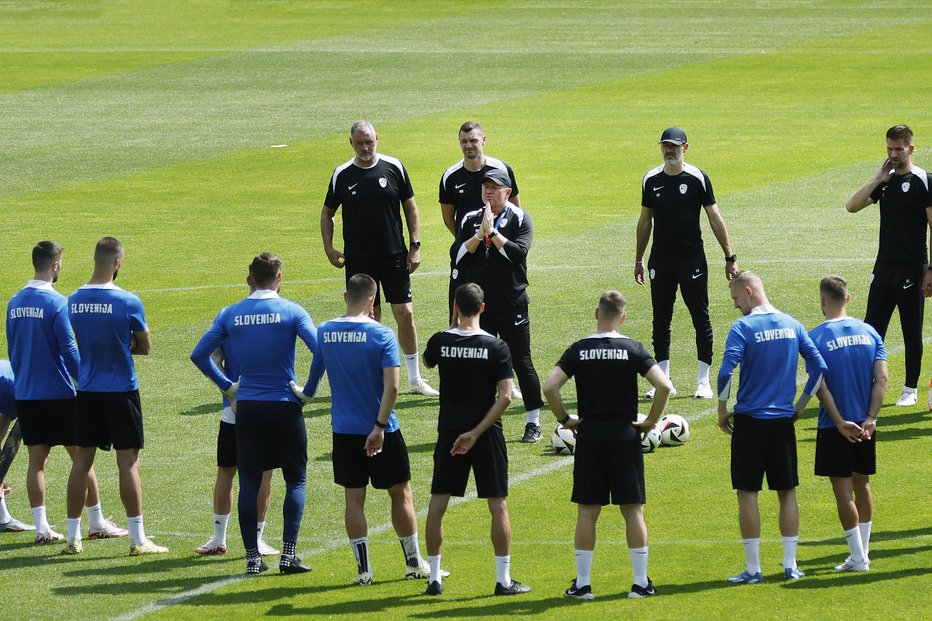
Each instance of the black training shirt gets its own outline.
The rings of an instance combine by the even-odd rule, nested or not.
[[[458,232],[463,217],[469,212],[484,207],[482,196],[482,183],[485,173],[492,169],[498,169],[507,173],[512,183],[512,191],[510,197],[518,196],[518,188],[513,171],[510,166],[498,159],[486,156],[484,165],[480,171],[473,172],[466,169],[463,160],[448,168],[442,176],[439,189],[439,203],[452,204],[455,208],[456,233]]]
[[[662,166],[653,169],[646,174],[642,181],[642,206],[652,210],[653,218],[653,241],[651,255],[656,252],[669,257],[686,257],[704,253],[699,218],[702,208],[716,203],[711,183],[707,175],[697,167],[684,163],[684,169],[682,173],[672,176],[665,173]]]
[[[873,202],[880,201],[880,221],[879,244],[877,259],[883,261],[926,263],[927,257],[926,245],[928,225],[927,207],[932,207],[932,175],[914,165],[912,171],[902,176],[894,176],[888,181],[878,186],[870,195]]]

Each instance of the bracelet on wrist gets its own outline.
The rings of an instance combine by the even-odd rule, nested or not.
[[[375,421],[375,426],[376,426],[383,430],[387,428],[388,424],[386,423],[382,423],[378,420]]]
[[[572,418],[570,417],[572,416],[568,415],[566,417],[560,420],[558,420],[559,424],[564,425]]]

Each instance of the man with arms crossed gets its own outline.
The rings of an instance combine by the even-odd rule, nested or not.
[[[905,349],[905,378],[903,391],[895,403],[899,406],[912,406],[918,403],[918,381],[921,370],[923,346],[922,335],[924,298],[932,296],[932,272],[928,268],[926,245],[927,232],[932,224],[932,174],[912,164],[911,156],[915,149],[912,130],[905,125],[895,125],[886,132],[887,158],[872,179],[849,198],[845,209],[853,213],[879,201],[880,218],[879,247],[871,278],[865,321],[876,329],[881,338],[886,338],[886,331],[894,309],[898,307]]]
[[[728,578],[729,583],[756,584],[763,581],[760,560],[760,517],[758,498],[765,472],[769,488],[777,493],[779,504],[779,523],[783,541],[784,580],[797,580],[806,575],[797,568],[796,555],[798,540],[799,515],[795,489],[798,485],[797,455],[794,424],[794,406],[798,355],[803,355],[809,376],[804,391],[813,396],[822,383],[826,365],[804,328],[798,321],[770,305],[760,278],[749,271],[742,271],[730,282],[730,291],[735,307],[745,315],[733,324],[728,335],[723,360],[718,376],[718,417],[721,430],[731,436],[731,470],[732,486],[737,492],[740,528],[746,556],[746,569],[739,574]],[[727,409],[733,372],[740,365],[740,381],[733,413]]]
[[[684,162],[684,154],[689,147],[685,132],[678,127],[670,127],[663,131],[660,142],[664,164],[649,171],[642,179],[642,208],[637,226],[636,257],[634,274],[637,284],[644,284],[644,268],[643,257],[653,228],[653,243],[648,263],[653,314],[653,344],[658,366],[670,377],[671,320],[678,287],[691,316],[696,335],[698,370],[694,397],[711,399],[713,395],[709,379],[709,372],[713,354],[713,331],[708,308],[708,269],[700,230],[699,214],[704,208],[713,232],[725,255],[725,276],[730,281],[738,271],[735,254],[723,219],[719,211],[708,176],[699,168]],[[652,398],[655,392],[652,387],[645,396]]]
[[[139,452],[144,446],[143,423],[138,381],[132,356],[150,354],[151,341],[143,306],[139,298],[114,284],[125,254],[123,243],[112,237],[104,237],[96,245],[92,278],[69,297],[69,314],[81,356],[77,387],[76,449],[68,485],[68,527],[67,544],[63,553],[73,554],[81,552],[80,515],[97,449],[115,449],[119,475],[120,497],[126,511],[131,542],[130,556],[166,553],[168,548],[154,544],[145,536],[142,507],[142,487],[139,475]]]
[[[870,488],[870,476],[876,473],[875,428],[887,385],[887,356],[883,342],[876,330],[866,323],[848,316],[845,308],[851,299],[845,279],[839,276],[827,276],[820,282],[820,302],[826,321],[809,332],[810,336],[828,365],[825,382],[832,393],[841,418],[837,420],[830,409],[821,406],[819,411],[815,466],[816,475],[829,477],[833,488],[839,517],[849,549],[849,557],[834,569],[840,571],[869,571],[868,549],[872,523],[873,501]],[[809,397],[803,392],[796,405],[797,416],[801,414]]]
[[[331,386],[334,480],[345,491],[345,527],[358,568],[357,585],[372,585],[374,571],[369,558],[368,531],[365,510],[367,486],[370,480],[374,488],[387,490],[390,497],[392,522],[405,558],[404,579],[426,579],[430,573],[420,553],[416,519],[410,483],[410,469],[407,449],[394,409],[399,387],[399,368],[401,364],[396,338],[391,330],[371,318],[376,294],[376,282],[366,274],[356,274],[349,279],[344,297],[347,314],[318,325],[318,344],[308,386],[296,393],[302,400],[315,393],[325,370]]]
[[[434,452],[434,468],[426,530],[430,572],[426,595],[440,595],[443,591],[440,567],[443,538],[442,521],[451,496],[464,497],[470,469],[474,472],[478,497],[487,499],[492,521],[491,535],[495,556],[496,574],[495,595],[514,595],[529,592],[529,587],[511,579],[510,570],[511,527],[506,501],[508,490],[508,457],[500,420],[502,414],[511,402],[512,372],[511,358],[507,345],[481,329],[479,318],[484,309],[482,289],[473,282],[458,286],[454,301],[453,324],[449,330],[432,335],[423,354],[427,367],[439,367],[441,386],[438,437]]]
[[[434,397],[439,394],[422,379],[419,371],[417,334],[414,322],[410,276],[420,265],[420,242],[418,210],[409,176],[400,159],[377,153],[378,137],[369,121],[358,121],[351,126],[350,141],[355,157],[336,168],[331,177],[322,211],[320,224],[325,253],[333,266],[345,270],[347,280],[357,273],[367,273],[377,282],[374,317],[381,320],[380,289],[384,289],[385,299],[391,306],[398,328],[398,337],[404,356],[410,392]],[[343,205],[343,230],[344,252],[335,249],[333,244],[336,211]],[[403,208],[410,238],[410,250],[404,242],[400,208]]]
[[[246,575],[256,575],[268,569],[260,554],[258,544],[258,496],[264,470],[270,459],[281,466],[286,489],[283,505],[283,548],[279,564],[280,573],[289,574],[311,571],[295,554],[305,502],[307,451],[307,435],[299,398],[294,394],[290,384],[295,380],[294,364],[296,339],[300,338],[312,352],[317,346],[317,332],[309,314],[300,306],[279,296],[282,280],[282,260],[274,253],[260,253],[250,264],[247,279],[250,294],[247,298],[220,311],[191,354],[191,361],[237,405],[236,425],[237,463],[240,481],[238,511],[241,533],[246,551]],[[238,381],[223,373],[210,356],[216,349],[228,344],[235,353],[239,367]]]
[[[9,351],[20,430],[29,455],[27,488],[35,524],[35,543],[45,543],[61,540],[62,536],[51,529],[47,519],[45,504],[45,470],[51,446],[63,445],[74,460],[76,427],[74,378],[78,375],[79,356],[68,315],[66,298],[53,288],[62,268],[62,247],[51,241],[41,241],[32,250],[32,261],[35,272],[34,278],[10,300],[6,325]],[[89,539],[127,536],[128,532],[105,519],[100,503],[96,475],[91,469],[82,489],[82,496],[75,508],[79,532],[81,509],[86,507],[90,523]]]
[[[643,509],[646,499],[641,435],[654,428],[665,407],[672,384],[641,343],[618,332],[626,317],[624,296],[616,291],[607,291],[601,297],[595,312],[597,332],[571,345],[565,352],[545,383],[544,392],[551,409],[560,424],[570,429],[578,429],[574,463],[572,502],[579,504],[575,539],[577,574],[565,596],[582,600],[594,599],[590,580],[596,533],[596,524],[602,508],[610,502],[619,505],[626,524],[626,532],[634,579],[628,598],[645,598],[656,593],[648,574],[648,534]],[[638,375],[645,377],[657,389],[648,419],[637,423]],[[570,377],[576,377],[579,419],[571,417],[564,406],[560,390]]]

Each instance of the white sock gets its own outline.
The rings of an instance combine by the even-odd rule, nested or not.
[[[211,540],[216,544],[226,545],[226,536],[230,515],[213,514],[213,535]]]
[[[144,531],[143,516],[141,515],[133,517],[127,516],[128,527],[132,545],[140,545],[146,541],[146,536]]]
[[[12,517],[8,510],[4,497],[0,494],[0,523],[7,523],[11,521]]]
[[[857,526],[843,532],[849,548],[849,552],[852,560],[857,563],[863,563],[865,560],[865,555],[861,539],[860,529]]]
[[[871,532],[872,528],[872,521],[858,523],[858,525],[860,532],[865,561],[869,558]]]
[[[76,518],[67,518],[67,537],[66,541],[71,542],[77,542],[81,541],[81,517]]]
[[[399,540],[402,547],[405,558],[406,565],[409,567],[420,567],[423,561],[419,547],[419,538],[417,532],[412,535],[407,537],[399,537]]]
[[[409,384],[415,384],[420,378],[419,368],[418,353],[412,354],[404,354],[404,360],[408,375],[408,380]]]
[[[793,536],[787,537],[785,536],[782,538],[784,551],[783,568],[797,569],[796,555],[799,538],[798,536]]]
[[[440,569],[441,555],[432,556],[428,555],[427,559],[430,569],[430,573],[429,582],[437,582],[442,584],[442,577],[440,573]]]
[[[532,423],[539,426],[540,422],[540,410],[541,409],[537,408],[533,410],[527,411],[527,416],[526,423]]]
[[[760,538],[751,538],[749,539],[742,539],[746,558],[746,571],[750,574],[754,574],[761,573],[760,556]]]
[[[46,512],[46,506],[38,506],[31,509],[36,529],[36,531],[46,533],[50,532],[51,528],[48,522]]]
[[[88,518],[89,528],[97,530],[104,529],[106,526],[101,504],[99,501],[94,507],[89,506],[85,507]]]
[[[657,364],[668,378],[670,377],[670,360],[664,360],[662,361],[658,361]]]
[[[647,571],[648,565],[648,546],[640,548],[629,548],[629,554],[632,562],[633,578],[633,582],[639,586],[646,588],[649,584]]]
[[[257,523],[257,542],[263,539],[264,532],[266,525],[266,521],[262,521]]]
[[[359,574],[367,573],[371,573],[371,566],[369,561],[368,536],[357,538],[350,538],[349,541],[356,561]]]
[[[510,566],[510,555],[505,556],[495,556],[496,570],[497,580],[502,586],[507,587],[511,585]]]
[[[710,365],[702,361],[699,361],[698,364],[697,381],[704,380],[708,380],[710,371]]]
[[[906,386],[904,386],[903,391],[904,394],[908,393],[909,394],[918,394],[918,388],[916,387],[911,388]]]
[[[590,585],[591,575],[591,568],[593,559],[594,551],[590,550],[585,550],[575,549],[575,556],[577,573],[576,582],[577,589],[589,585]]]

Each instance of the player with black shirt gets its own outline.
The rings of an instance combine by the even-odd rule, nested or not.
[[[398,340],[404,356],[410,392],[436,397],[439,393],[422,380],[419,372],[417,335],[413,315],[410,275],[420,264],[419,217],[413,189],[407,172],[399,159],[377,153],[378,136],[369,121],[358,121],[351,126],[350,141],[355,157],[336,168],[332,174],[321,215],[321,230],[325,252],[332,265],[345,270],[346,280],[359,273],[369,274],[384,291],[386,301],[390,303],[398,328]],[[333,247],[334,219],[341,204],[343,208],[343,229],[344,253]],[[405,244],[400,212],[402,207],[410,236],[410,250]],[[380,296],[377,289],[375,301],[375,320],[381,320]]]
[[[597,521],[602,507],[610,502],[619,506],[626,523],[627,542],[635,578],[628,598],[644,598],[657,593],[647,575],[648,553],[648,535],[642,507],[646,501],[641,434],[651,430],[663,412],[673,385],[642,344],[618,332],[626,317],[626,299],[618,291],[607,291],[602,295],[596,308],[597,332],[571,345],[565,352],[545,383],[544,391],[552,411],[562,426],[577,430],[572,501],[578,504],[578,517],[575,538],[577,576],[564,594],[568,597],[584,600],[594,599],[590,582]],[[648,419],[637,423],[637,375],[642,375],[655,387],[656,393]],[[576,379],[579,418],[570,417],[559,394],[561,387],[574,375]]]
[[[700,210],[705,209],[712,230],[725,255],[725,276],[730,281],[738,271],[736,260],[724,221],[717,206],[711,183],[705,172],[684,161],[684,153],[689,147],[685,132],[678,127],[670,127],[663,131],[660,141],[664,164],[649,171],[642,179],[642,208],[637,226],[635,280],[637,284],[644,284],[643,256],[653,228],[653,243],[648,263],[653,313],[653,346],[658,364],[669,378],[671,326],[676,293],[678,287],[691,316],[696,335],[698,370],[694,397],[710,399],[714,396],[708,376],[713,353],[713,331],[708,308],[708,267],[705,256],[699,220]],[[650,399],[655,394],[652,388],[646,395]]]
[[[426,527],[428,558],[430,573],[426,595],[440,595],[443,591],[440,562],[443,539],[442,520],[451,496],[464,497],[470,469],[474,472],[478,498],[486,498],[492,518],[492,541],[495,554],[497,578],[494,595],[512,595],[530,592],[529,587],[511,579],[510,572],[511,529],[506,500],[508,493],[508,459],[500,418],[511,401],[512,381],[511,355],[506,344],[480,328],[479,318],[484,309],[482,289],[474,283],[462,285],[456,291],[452,328],[432,336],[425,349],[424,362],[430,368],[439,367],[441,391],[437,441],[434,452],[434,469]]]
[[[932,174],[912,164],[911,156],[915,149],[912,130],[905,125],[895,125],[886,132],[887,158],[872,179],[850,197],[846,205],[847,211],[854,213],[873,203],[880,202],[880,226],[878,254],[873,269],[865,319],[884,338],[894,309],[898,307],[905,348],[905,379],[903,391],[896,402],[897,406],[912,406],[918,402],[918,380],[921,369],[923,346],[922,336],[924,297],[932,297],[932,274],[929,270],[926,249],[926,232],[932,224]]]
[[[529,298],[526,290],[528,285],[526,258],[533,238],[533,226],[530,214],[509,201],[511,180],[506,172],[493,168],[484,172],[482,185],[485,207],[466,214],[462,220],[456,243],[451,250],[451,259],[463,282],[479,284],[485,292],[486,308],[480,319],[482,329],[499,337],[507,343],[512,357],[527,413],[525,429],[521,442],[537,442],[541,436],[539,420],[543,401],[540,390],[540,380],[532,362],[530,346],[530,321],[528,313]]]

